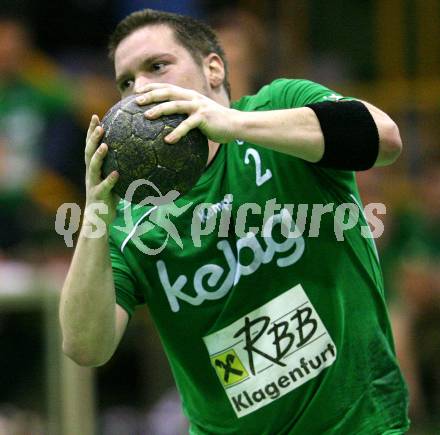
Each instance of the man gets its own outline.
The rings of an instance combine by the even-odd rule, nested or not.
[[[384,113],[370,104],[346,99],[319,85],[303,80],[277,80],[261,89],[255,97],[245,97],[230,107],[225,58],[212,31],[204,25],[186,17],[146,9],[131,15],[119,24],[111,40],[110,47],[121,97],[139,93],[138,104],[160,103],[145,116],[153,118],[174,112],[189,115],[165,140],[175,142],[193,128],[199,128],[209,139],[208,165],[194,189],[174,203],[185,211],[172,221],[182,238],[183,250],[170,238],[158,256],[144,255],[136,246],[133,235],[116,230],[124,221],[124,212],[112,190],[118,176],[115,171],[102,181],[100,169],[108,146],[100,143],[103,131],[95,114],[91,121],[85,148],[87,204],[103,202],[110,212],[103,217],[109,230],[102,238],[86,238],[92,221],[86,214],[59,305],[65,353],[81,365],[100,366],[113,355],[136,305],[147,303],[164,345],[193,434],[401,434],[408,428],[406,389],[395,360],[379,265],[373,241],[360,235],[369,227],[361,213],[355,226],[341,235],[335,207],[355,206],[359,201],[353,170],[392,163],[402,150],[397,125]],[[289,235],[293,206],[314,208],[310,222]],[[162,228],[157,227],[140,237],[143,244],[154,249],[162,247],[168,236]],[[150,212],[133,208],[131,216],[135,225],[141,223]],[[191,234],[191,226],[214,225],[214,231]]]

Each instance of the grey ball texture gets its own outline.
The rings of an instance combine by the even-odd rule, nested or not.
[[[138,105],[135,100],[138,95],[133,95],[125,98],[113,106],[104,116],[101,124],[104,130],[104,136],[102,141],[108,145],[108,152],[102,166],[102,177],[104,178],[114,170],[118,171],[120,176],[113,190],[122,198],[125,198],[127,189],[133,181],[141,179],[151,181],[159,190],[163,196],[171,190],[176,190],[182,195],[188,192],[196,183],[206,166],[208,155],[208,140],[197,128],[192,130],[175,144],[171,144],[164,142],[163,138],[186,118],[184,114],[166,115],[154,120],[149,120],[144,116],[144,112],[155,105]],[[139,203],[148,196],[158,197],[158,191],[145,184],[138,187],[135,191],[131,202]]]

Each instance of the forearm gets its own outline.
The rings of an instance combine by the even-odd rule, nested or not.
[[[236,111],[235,126],[235,136],[242,140],[257,144],[261,146],[294,156],[312,162],[316,162],[320,160],[324,152],[324,139],[319,122],[312,109],[304,107],[302,108],[256,112],[242,112]]]
[[[107,234],[99,238],[90,238],[83,236],[85,231],[81,230],[73,258],[62,290],[60,302],[60,318],[63,340],[63,351],[78,363],[82,365],[94,366],[103,364],[110,358],[115,348],[116,333],[115,312],[116,307],[114,285],[108,245]]]
[[[319,161],[323,157],[325,146],[324,136],[318,119],[313,110],[307,107],[302,108],[268,111],[242,112],[236,111],[234,123],[234,135],[238,138],[258,145],[294,156],[314,163]],[[388,115],[371,104],[364,102],[376,125],[379,137],[379,146],[377,158],[374,166],[385,166],[394,162],[400,154],[402,145],[398,127]],[[356,146],[355,138],[352,146]]]

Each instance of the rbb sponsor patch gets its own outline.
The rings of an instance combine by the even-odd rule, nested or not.
[[[204,338],[211,362],[237,416],[241,417],[257,410],[298,387],[316,376],[323,370],[333,364],[337,354],[335,345],[319,316],[300,284],[224,328]]]

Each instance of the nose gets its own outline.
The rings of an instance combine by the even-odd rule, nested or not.
[[[144,92],[145,87],[150,83],[153,82],[144,75],[138,75],[140,76],[136,77],[133,89],[135,94]]]

